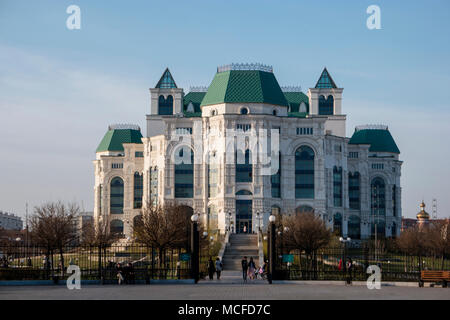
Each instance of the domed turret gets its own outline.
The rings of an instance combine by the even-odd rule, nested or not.
[[[421,211],[416,215],[419,225],[426,223],[428,223],[429,218],[430,220],[430,215],[425,211],[425,207],[426,207],[425,203],[422,201],[420,205]]]

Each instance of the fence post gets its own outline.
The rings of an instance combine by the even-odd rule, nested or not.
[[[100,244],[98,247],[98,265],[99,279],[102,285],[104,284],[104,280],[102,272],[102,257],[101,250],[102,252],[102,247]]]

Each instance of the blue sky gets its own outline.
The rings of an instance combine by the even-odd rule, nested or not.
[[[450,134],[450,86],[450,1],[440,1],[276,1],[43,1],[0,0],[0,141],[2,153],[1,162],[0,209],[23,215],[26,201],[33,206],[48,200],[79,201],[89,211],[93,206],[93,161],[96,147],[110,123],[123,122],[138,123],[145,132],[145,114],[149,112],[149,88],[155,85],[165,68],[169,67],[179,87],[210,84],[217,66],[234,62],[260,62],[272,65],[280,85],[301,85],[304,90],[314,85],[324,66],[328,68],[336,83],[344,88],[343,112],[348,115],[347,132],[351,136],[355,124],[382,123],[388,125],[402,153],[402,203],[404,216],[413,216],[418,210],[418,204],[423,198],[431,209],[431,200],[437,197],[439,216],[450,216],[450,175],[448,138]],[[81,9],[81,30],[67,30],[66,25],[66,7],[76,3]],[[368,30],[366,26],[366,8],[373,3],[381,7],[381,30]]]

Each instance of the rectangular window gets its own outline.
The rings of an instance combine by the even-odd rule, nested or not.
[[[333,171],[333,182],[334,206],[337,207],[342,207],[342,168],[337,168],[335,167]]]
[[[122,169],[123,167],[123,163],[112,163],[112,169]]]
[[[297,135],[313,135],[313,128],[309,127],[299,127],[295,129],[297,130],[296,131]]]
[[[251,124],[237,124],[236,126],[236,130],[239,131],[241,131],[246,132],[251,130]]]
[[[138,158],[144,157],[144,156],[143,152],[139,151],[136,151],[135,153],[135,157]]]
[[[271,193],[273,198],[280,198],[281,196],[281,154],[279,154],[278,166],[278,170],[277,173],[273,174],[271,177]]]
[[[373,168],[371,169],[378,170],[383,170],[384,168],[384,164],[380,163],[373,163],[371,167]]]
[[[176,128],[176,134],[179,135],[191,135],[192,133],[192,128],[186,127],[178,127],[180,128]]]
[[[347,157],[354,159],[359,158],[359,153],[357,152],[349,152],[349,156]]]
[[[342,152],[342,146],[340,144],[337,144],[334,146],[335,152]]]

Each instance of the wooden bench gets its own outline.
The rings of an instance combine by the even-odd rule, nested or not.
[[[450,281],[450,271],[421,271],[421,278],[419,281],[419,287],[423,287],[424,286],[424,282],[427,282],[442,283],[442,285],[445,289],[447,286],[447,282]]]

